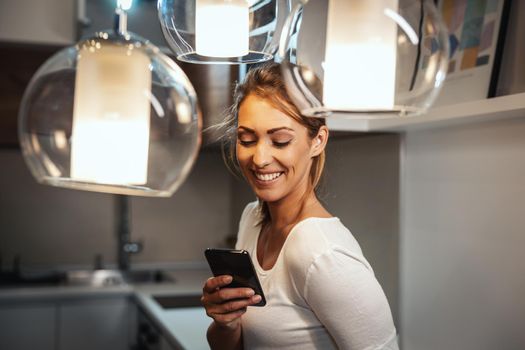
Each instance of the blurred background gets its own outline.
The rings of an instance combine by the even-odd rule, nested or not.
[[[525,262],[522,251],[525,244],[525,137],[525,118],[392,133],[335,132],[328,147],[327,164],[321,198],[332,212],[350,229],[361,245],[388,297],[404,349],[525,349]],[[86,0],[82,9],[72,1],[59,0],[40,2],[0,0],[0,271],[36,271],[115,268],[117,264],[117,230],[119,223],[118,198],[112,195],[55,188],[36,184],[24,163],[17,141],[17,112],[24,89],[37,68],[56,51],[98,30],[112,27],[114,2],[101,0]],[[245,183],[227,172],[214,134],[205,134],[203,147],[187,180],[170,199],[130,197],[131,240],[142,242],[142,250],[131,257],[131,269],[164,268],[179,270],[207,269],[202,251],[207,247],[233,246],[238,220],[245,204],[256,199]],[[220,121],[231,101],[231,91],[239,75],[239,68],[234,66],[192,65],[178,62],[195,86],[203,114],[205,128]],[[507,95],[525,91],[525,7],[521,1],[513,1],[497,93]],[[155,1],[137,0],[129,15],[129,30],[143,36],[168,52],[158,23]],[[44,17],[56,27],[49,28],[40,21]]]

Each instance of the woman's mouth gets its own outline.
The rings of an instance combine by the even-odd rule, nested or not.
[[[276,181],[284,172],[263,173],[261,173],[256,171],[252,171],[257,181],[258,182],[262,184],[270,184]]]

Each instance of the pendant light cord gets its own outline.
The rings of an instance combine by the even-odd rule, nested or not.
[[[421,56],[421,49],[423,34],[424,11],[424,7],[423,0],[421,0],[420,13],[419,30],[419,34],[418,32],[419,38],[417,48],[417,54],[412,77],[410,86],[409,91],[412,91],[414,87],[419,67],[419,64]]]
[[[115,14],[114,29],[115,33],[119,34],[120,35],[127,35],[127,11],[118,5],[115,10]]]

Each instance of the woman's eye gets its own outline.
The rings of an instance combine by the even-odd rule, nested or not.
[[[290,144],[291,141],[283,141],[277,142],[279,141],[273,141],[274,146],[279,147],[277,148],[281,148],[285,147]]]
[[[241,140],[240,138],[239,143],[243,146],[249,146],[254,144],[257,142],[254,140]]]

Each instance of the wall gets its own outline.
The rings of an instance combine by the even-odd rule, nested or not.
[[[0,149],[0,255],[5,269],[10,268],[16,255],[20,255],[22,266],[39,267],[93,266],[96,254],[101,254],[108,266],[116,262],[116,244],[115,199],[112,195],[63,189],[40,185],[34,181],[24,163],[18,150]],[[132,259],[132,264],[173,263],[203,261],[202,251],[208,246],[221,244],[230,232],[230,211],[231,179],[223,164],[219,152],[208,150],[200,153],[198,160],[187,180],[170,199],[133,197],[131,201],[132,219],[132,239],[144,241],[144,250]]]
[[[508,21],[508,26],[505,40],[503,53],[496,94],[498,96],[525,92],[525,66],[523,62],[525,58],[525,3],[524,1],[512,1]]]
[[[525,206],[525,164],[524,160],[525,142],[525,120],[511,120],[405,134],[402,142],[402,174],[401,191],[402,195],[401,268],[401,319],[403,348],[407,350],[460,349],[525,349],[525,300],[525,261],[523,257],[525,217],[523,210]]]
[[[525,261],[522,254],[525,243],[525,160],[525,118],[513,120],[497,121],[446,128],[409,132],[401,138],[401,166],[400,303],[402,348],[406,350],[435,349],[518,350],[525,349],[525,300]],[[524,47],[525,1],[514,1],[511,8],[498,88],[498,95],[525,92]]]

